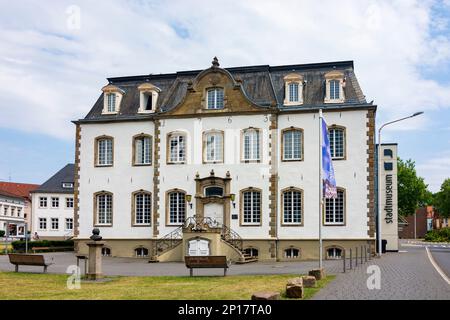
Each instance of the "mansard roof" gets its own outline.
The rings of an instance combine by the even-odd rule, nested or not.
[[[245,96],[255,105],[265,109],[275,106],[280,111],[322,109],[334,109],[354,107],[366,107],[373,105],[367,102],[354,73],[353,61],[333,62],[276,66],[262,65],[226,68],[220,69],[231,75],[234,82],[240,85]],[[164,74],[154,74],[108,78],[109,85],[119,88],[123,94],[119,113],[112,115],[102,115],[104,94],[101,94],[90,111],[81,122],[147,119],[171,111],[182,102],[188,92],[189,88],[201,74],[210,69],[219,68],[218,63],[207,70],[195,70]],[[344,75],[346,83],[345,88],[345,102],[338,104],[324,104],[325,88],[325,75],[332,71],[338,71]],[[305,83],[303,104],[298,106],[283,106],[284,94],[284,77],[292,73],[297,73],[302,76]],[[146,114],[138,113],[140,102],[140,92],[138,87],[144,83],[149,83],[159,89],[159,95],[156,108],[157,112],[152,114]]]

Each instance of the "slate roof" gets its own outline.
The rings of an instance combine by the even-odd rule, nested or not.
[[[29,200],[30,200],[30,192],[34,190],[40,186],[36,184],[21,183],[11,182],[1,182],[0,180],[0,193],[5,192],[14,196],[23,198]]]
[[[73,188],[63,188],[62,185],[64,183],[74,183],[74,179],[75,169],[74,164],[68,164],[60,170],[49,179],[31,193],[74,193]]]
[[[336,62],[275,66],[266,65],[225,68],[235,79],[241,81],[245,94],[256,104],[262,107],[268,107],[275,104],[280,110],[288,111],[294,109],[314,109],[318,108],[331,109],[346,107],[366,107],[372,104],[367,102],[357,80],[354,70],[353,61]],[[167,74],[131,76],[108,78],[108,82],[118,87],[125,92],[121,104],[119,113],[112,115],[102,115],[103,103],[103,92],[99,97],[91,110],[82,121],[102,121],[147,119],[152,118],[155,114],[138,114],[139,96],[138,86],[147,81],[161,89],[157,104],[157,110],[164,113],[178,105],[186,94],[189,82],[194,80],[197,75],[204,70],[193,70]],[[284,76],[292,72],[296,72],[302,75],[307,82],[305,86],[305,98],[302,105],[283,107],[284,93]],[[345,95],[346,101],[341,104],[324,104],[325,88],[325,73],[336,70],[343,72],[346,78]]]

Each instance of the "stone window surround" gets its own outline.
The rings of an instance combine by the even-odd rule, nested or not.
[[[187,202],[186,198],[187,192],[184,190],[176,188],[172,188],[174,189],[167,190],[165,193],[165,198],[166,214],[165,223],[167,227],[177,227],[182,225],[182,223],[170,223],[170,194],[174,192],[182,193],[185,195],[184,210],[185,214],[185,218],[187,218]]]
[[[203,164],[213,164],[224,163],[225,153],[225,147],[224,149],[225,143],[225,135],[223,130],[210,129],[203,132],[202,137],[202,152]],[[207,135],[212,133],[217,134],[221,134],[222,138],[222,159],[218,160],[212,161],[207,160],[207,153],[206,155],[207,149]]]
[[[151,226],[152,212],[153,201],[151,192],[141,189],[132,193],[131,200],[131,227],[149,227]],[[143,194],[150,195],[150,202],[151,206],[150,211],[150,223],[136,223],[136,201],[135,197],[139,194]]]
[[[113,193],[108,191],[103,190],[93,194],[93,223],[94,227],[113,227],[114,217],[114,195]],[[112,199],[111,200],[111,223],[109,224],[99,224],[98,221],[98,214],[97,197],[101,195],[111,195]]]
[[[293,162],[304,161],[304,129],[292,126],[288,128],[286,128],[281,130],[281,144],[280,142],[281,148],[281,161],[284,162]],[[288,132],[291,131],[299,131],[301,134],[301,148],[300,150],[301,154],[301,158],[299,159],[285,159],[284,154],[284,148],[285,150],[284,141],[284,133]]]
[[[280,212],[281,226],[284,227],[303,227],[304,225],[304,193],[303,189],[291,186],[286,188],[285,188],[280,191],[280,202],[281,200],[280,207],[281,211]],[[299,223],[288,223],[284,222],[284,196],[285,192],[289,192],[292,191],[301,192],[301,222]]]
[[[290,246],[283,249],[282,248],[283,255],[283,259],[292,260],[301,259],[301,249],[297,247],[294,246]],[[298,250],[298,256],[296,257],[288,257],[287,258],[286,253],[289,250]]]
[[[139,92],[140,96],[140,103],[138,111],[138,113],[154,113],[156,109],[157,105],[157,102],[161,89],[156,86],[152,84],[147,82],[140,85],[138,87]],[[152,96],[152,103],[151,110],[146,110],[146,107],[147,101],[144,97],[150,95]]]
[[[263,136],[262,132],[263,132],[260,128],[250,127],[246,128],[241,130],[241,137],[240,141],[241,147],[241,154],[240,159],[241,157],[241,163],[260,163],[262,162],[263,154]],[[258,144],[259,152],[259,157],[258,159],[246,160],[245,157],[245,151],[244,136],[247,130],[254,130],[258,132],[259,136],[259,146]]]
[[[262,189],[254,187],[249,187],[247,188],[241,189],[239,193],[240,197],[239,202],[239,223],[240,227],[258,227],[262,226],[263,218],[263,194]],[[243,221],[244,217],[244,193],[247,192],[259,192],[260,194],[260,222],[258,223],[247,223]]]
[[[337,187],[337,191],[342,191],[343,193],[344,200],[343,207],[343,222],[335,223],[326,222],[326,208],[325,201],[324,201],[322,217],[322,224],[323,226],[336,227],[334,226],[339,227],[346,226],[347,219],[346,218],[346,208],[347,198],[346,189],[342,187]]]
[[[285,98],[283,102],[285,106],[299,105],[303,104],[303,76],[297,73],[289,73],[283,78],[285,86]],[[291,84],[294,83],[298,84],[298,101],[290,101],[289,98],[290,94],[289,89],[289,85]]]
[[[153,147],[154,149],[153,142],[153,137],[149,134],[141,133],[132,137],[132,166],[152,166],[153,158]],[[150,138],[150,163],[146,164],[148,163],[144,164],[136,163],[136,144],[135,146],[136,139],[140,139],[138,138]]]
[[[188,136],[187,132],[179,130],[175,130],[168,133],[166,137],[166,164],[171,165],[187,164],[188,152]],[[184,136],[184,141],[185,157],[184,161],[180,161],[174,162],[176,161],[171,161],[170,156],[171,156],[170,145],[170,141],[173,136],[178,136],[180,135]]]
[[[119,113],[120,109],[120,107],[123,96],[125,93],[123,90],[116,86],[112,84],[108,84],[102,88],[103,94],[104,95],[103,100],[103,104],[102,115],[110,115]],[[116,96],[115,107],[115,111],[113,112],[108,112],[108,108],[107,95],[110,94],[115,94]]]
[[[331,245],[326,247],[325,248],[325,256],[327,260],[337,260],[342,259],[343,255],[343,254],[345,250],[343,247],[336,245]],[[341,251],[341,258],[333,258],[329,257],[328,252],[329,249],[335,249],[333,248],[340,249]]]
[[[344,155],[341,159],[341,157],[337,158],[332,156],[332,160],[335,161],[346,160],[347,158],[347,145],[346,141],[347,137],[346,127],[344,126],[333,124],[331,125],[329,125],[327,129],[329,136],[330,130],[334,129],[338,129],[343,130],[343,147]]]
[[[324,103],[344,103],[345,101],[345,95],[344,91],[345,85],[345,76],[343,72],[339,71],[332,71],[325,74],[325,88],[326,86],[325,94]],[[333,80],[339,80],[340,85],[339,98],[340,99],[330,99],[330,81]]]
[[[94,139],[94,166],[99,168],[104,167],[113,167],[114,165],[114,138],[111,136],[105,135],[101,135],[103,136],[99,136]],[[105,139],[110,139],[112,142],[112,162],[111,164],[107,164],[105,165],[99,164],[99,141]]]

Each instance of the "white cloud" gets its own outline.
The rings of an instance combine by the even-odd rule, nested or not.
[[[419,176],[423,176],[427,184],[429,184],[429,190],[433,192],[439,191],[441,185],[445,179],[450,178],[450,150],[438,154],[430,156],[430,158],[423,163],[416,166],[417,172]]]

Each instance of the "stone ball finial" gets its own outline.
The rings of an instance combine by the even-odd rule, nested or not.
[[[220,65],[218,61],[218,58],[215,56],[213,59],[212,63],[212,67],[219,67]]]
[[[94,228],[92,231],[92,235],[91,235],[90,239],[94,241],[98,241],[102,240],[102,237],[100,235],[100,230],[98,228]]]

